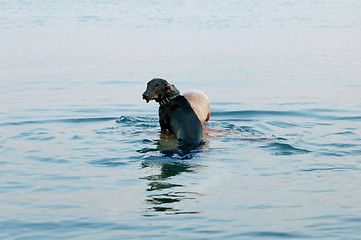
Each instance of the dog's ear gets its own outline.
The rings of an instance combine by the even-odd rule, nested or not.
[[[172,93],[177,96],[178,95],[180,94],[179,90],[173,85],[171,84],[167,84],[166,88],[168,93]]]

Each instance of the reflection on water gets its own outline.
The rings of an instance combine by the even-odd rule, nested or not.
[[[173,162],[170,158],[168,162],[144,161],[142,163],[142,168],[149,169],[152,171],[157,170],[159,173],[149,175],[142,178],[148,181],[146,191],[151,193],[147,194],[146,204],[152,205],[145,210],[144,216],[157,216],[156,212],[163,212],[167,214],[195,214],[200,213],[197,211],[188,211],[185,209],[178,209],[174,204],[183,201],[196,201],[201,194],[194,192],[181,191],[186,188],[186,186],[172,182],[172,177],[176,176],[183,173],[193,173],[200,167],[185,161],[183,162],[179,161]]]
[[[161,137],[157,140],[151,141],[147,139],[143,140],[144,145],[149,145],[136,151],[147,160],[142,161],[141,168],[149,171],[150,175],[140,178],[148,181],[146,190],[148,193],[145,202],[149,205],[143,214],[145,216],[157,216],[157,212],[162,212],[167,215],[176,214],[196,214],[200,211],[189,211],[186,209],[177,208],[177,203],[184,201],[197,201],[197,198],[202,195],[196,192],[184,191],[188,187],[174,181],[174,177],[183,173],[195,173],[201,166],[196,164],[191,160],[198,157],[196,155],[202,152],[202,145],[199,149],[193,150],[180,150],[179,147],[178,141],[172,134],[162,134],[156,133]],[[153,119],[153,121],[157,121],[159,119]]]
[[[178,149],[178,140],[173,136],[169,134],[160,134],[160,138],[158,140],[150,141],[144,140],[144,144],[150,145],[149,146],[136,151],[144,156],[147,160],[144,160],[141,165],[142,169],[150,170],[148,171],[152,173],[140,179],[148,180],[146,192],[150,192],[147,196],[146,203],[151,206],[145,210],[144,216],[157,216],[156,212],[163,212],[168,215],[171,214],[193,214],[200,213],[197,211],[188,211],[185,209],[176,208],[178,202],[191,200],[195,201],[200,194],[195,192],[184,191],[187,187],[182,184],[174,182],[174,177],[183,173],[195,173],[199,166],[190,161],[199,153],[202,152],[201,146],[198,150],[182,150]],[[154,154],[160,154],[160,156],[154,156]]]
[[[147,153],[155,152],[159,152],[161,153],[163,157],[165,157],[184,160],[187,159],[191,159],[196,156],[197,153],[201,152],[206,144],[199,146],[199,148],[195,149],[180,149],[179,146],[179,142],[175,136],[171,134],[165,134],[161,133],[160,135],[160,139],[151,141],[147,139],[143,139],[143,143],[149,145],[149,147],[147,147],[137,150],[138,153],[146,154]]]

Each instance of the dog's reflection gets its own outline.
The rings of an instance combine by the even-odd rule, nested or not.
[[[174,183],[174,177],[183,173],[195,173],[200,166],[189,164],[191,163],[177,161],[173,162],[159,161],[149,160],[151,161],[143,161],[142,168],[147,168],[150,172],[154,171],[158,173],[148,175],[142,178],[148,181],[146,190],[148,193],[145,201],[148,206],[143,215],[146,216],[156,216],[163,212],[168,215],[177,214],[196,214],[200,211],[188,210],[179,208],[180,204],[176,204],[185,201],[194,201],[202,194],[196,193],[198,192],[187,191],[187,186],[181,183]]]
[[[146,190],[147,194],[145,202],[149,206],[145,209],[144,216],[156,216],[162,213],[169,215],[170,214],[196,214],[200,212],[198,211],[182,209],[182,201],[194,201],[202,194],[187,189],[187,184],[175,182],[175,177],[183,173],[195,173],[203,166],[193,162],[191,159],[197,154],[196,150],[186,152],[178,149],[178,142],[176,138],[171,135],[162,134],[160,139],[152,143],[157,147],[143,149],[138,151],[139,152],[145,155],[146,160],[142,162],[141,167],[146,170],[147,176],[140,178],[147,180],[147,186]],[[161,156],[154,154],[157,151],[161,152]]]

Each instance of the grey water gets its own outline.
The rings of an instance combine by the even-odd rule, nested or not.
[[[111,1],[50,1],[0,0],[0,239],[343,239],[361,239],[361,2],[356,0],[254,1]],[[152,77],[161,77],[170,81],[183,93],[196,89],[205,92],[211,100],[211,118],[207,125],[209,129],[205,145],[194,151],[186,153],[173,150],[175,142],[161,138],[157,114],[158,106],[153,102],[146,104],[140,96]]]

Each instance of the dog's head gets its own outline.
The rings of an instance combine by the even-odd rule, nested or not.
[[[143,94],[143,99],[145,99],[147,103],[152,100],[154,100],[157,102],[159,102],[169,97],[178,96],[180,93],[177,88],[173,85],[167,82],[166,80],[158,78],[153,79],[147,83],[147,88],[145,92]]]

